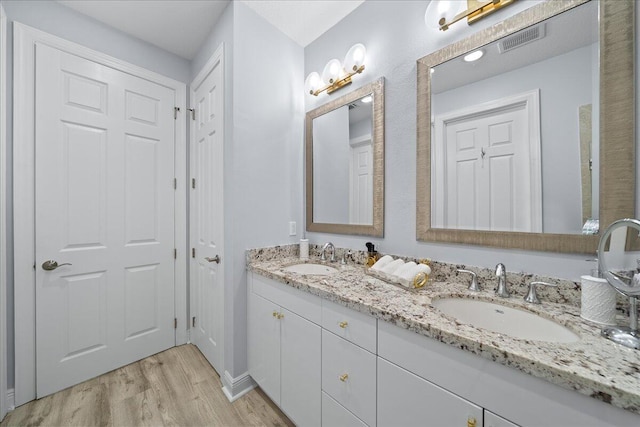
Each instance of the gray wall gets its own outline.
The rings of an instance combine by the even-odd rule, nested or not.
[[[304,111],[301,94],[304,84],[303,49],[241,2],[233,2],[234,11],[233,40],[234,49],[233,68],[233,141],[224,148],[232,152],[232,163],[225,163],[225,175],[230,182],[225,195],[225,205],[231,212],[225,230],[225,245],[234,245],[225,270],[225,369],[235,378],[247,371],[247,300],[245,258],[245,249],[298,241],[296,236],[289,237],[288,221],[297,221],[301,230],[302,184],[303,127]]]
[[[576,280],[591,268],[584,255],[545,253],[449,244],[417,242],[415,229],[416,219],[415,211],[416,171],[415,159],[416,147],[416,60],[451,43],[529,7],[538,2],[520,1],[490,16],[471,27],[458,24],[445,33],[432,32],[424,24],[426,2],[378,0],[366,2],[305,49],[305,74],[320,70],[330,58],[343,56],[351,45],[358,42],[364,43],[367,48],[366,70],[363,74],[354,78],[354,83],[346,90],[353,90],[384,75],[385,80],[385,238],[373,238],[315,233],[308,233],[311,243],[320,243],[330,240],[337,245],[363,250],[365,241],[373,241],[381,252],[433,258],[443,261],[491,268],[498,262],[505,263],[509,271],[523,271]],[[306,95],[304,108],[308,111],[334,98],[325,95],[314,98]],[[343,94],[344,90],[336,93],[333,97]]]
[[[580,234],[582,226],[582,215],[580,153],[578,106],[592,103],[593,88],[592,75],[592,46],[587,46],[537,63],[432,96],[432,111],[434,117],[460,109],[513,95],[539,89],[540,104],[543,207],[543,230],[547,233],[561,233]],[[435,72],[433,79],[446,78]]]
[[[7,191],[7,221],[7,246],[13,248],[13,215],[12,166],[13,142],[12,135],[13,55],[13,20],[99,51],[128,62],[148,69],[182,82],[187,83],[190,73],[190,65],[188,61],[145,42],[132,37],[76,12],[53,1],[2,1],[9,21],[8,53],[7,129],[2,131],[7,131]],[[7,272],[0,272],[7,275],[8,361],[8,387],[12,388],[14,384],[14,358],[13,251],[8,249]]]

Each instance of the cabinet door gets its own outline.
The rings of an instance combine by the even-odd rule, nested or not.
[[[250,375],[271,399],[278,405],[280,404],[280,329],[281,320],[276,316],[282,312],[279,306],[251,292],[249,296],[248,313],[248,365]]]
[[[482,427],[483,415],[483,409],[381,358],[378,358],[378,427],[390,426],[394,427],[417,426],[437,426],[466,427],[469,418],[475,418],[477,427]]]
[[[485,409],[484,412],[484,427],[517,427],[519,426]]]
[[[324,392],[322,392],[322,427],[367,427],[367,425],[362,421],[337,402],[334,399]]]
[[[321,422],[321,327],[285,309],[281,309],[283,316],[280,320],[281,358],[281,394],[280,407],[299,427],[320,426]]]

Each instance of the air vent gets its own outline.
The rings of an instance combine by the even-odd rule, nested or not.
[[[545,37],[545,23],[542,23],[525,29],[515,34],[505,38],[498,43],[498,48],[500,53],[504,53]]]

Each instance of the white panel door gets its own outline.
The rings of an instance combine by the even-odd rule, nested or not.
[[[36,45],[36,277],[37,395],[41,397],[171,347],[175,344],[174,315],[174,149],[173,90],[44,45]],[[47,260],[55,260],[60,267],[46,270]]]
[[[504,231],[532,231],[531,208],[531,185],[528,134],[525,110],[520,105],[515,108],[463,119],[446,124],[445,133],[446,154],[445,215],[447,228]]]
[[[195,110],[195,124],[192,128],[191,165],[192,182],[191,203],[191,245],[192,249],[191,268],[191,313],[192,319],[191,340],[201,351],[214,368],[221,374],[223,367],[223,304],[224,300],[223,239],[223,120],[222,65],[218,61],[211,71],[193,91],[194,96],[192,100]]]
[[[349,195],[350,201],[350,224],[373,224],[373,155],[372,142],[369,138],[367,141],[350,145],[351,158],[350,161],[350,180],[351,190]]]

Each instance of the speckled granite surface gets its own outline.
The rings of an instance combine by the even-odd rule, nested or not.
[[[247,250],[247,267],[250,271],[339,304],[494,361],[627,410],[640,414],[640,351],[625,348],[600,337],[600,328],[580,318],[579,302],[580,298],[579,287],[573,282],[513,273],[508,274],[509,289],[513,296],[507,300],[494,296],[493,289],[495,279],[489,270],[434,262],[432,280],[425,289],[415,293],[406,291],[365,274],[363,264],[367,253],[354,252],[353,260],[344,267],[337,263],[331,265],[339,269],[338,273],[328,276],[304,275],[282,271],[285,266],[300,263],[296,245]],[[576,343],[552,343],[516,339],[459,322],[443,314],[430,304],[436,299],[452,296],[486,300],[536,313],[566,326],[582,338]],[[560,287],[538,290],[543,304],[536,306],[524,302],[525,286],[531,279],[555,282]],[[468,275],[459,275],[454,271],[458,268],[476,270],[482,291],[477,293],[467,291]],[[317,246],[313,246],[310,251],[312,261],[319,261]],[[338,261],[342,254],[338,248],[336,252]],[[626,322],[626,318],[620,317],[620,324]]]

